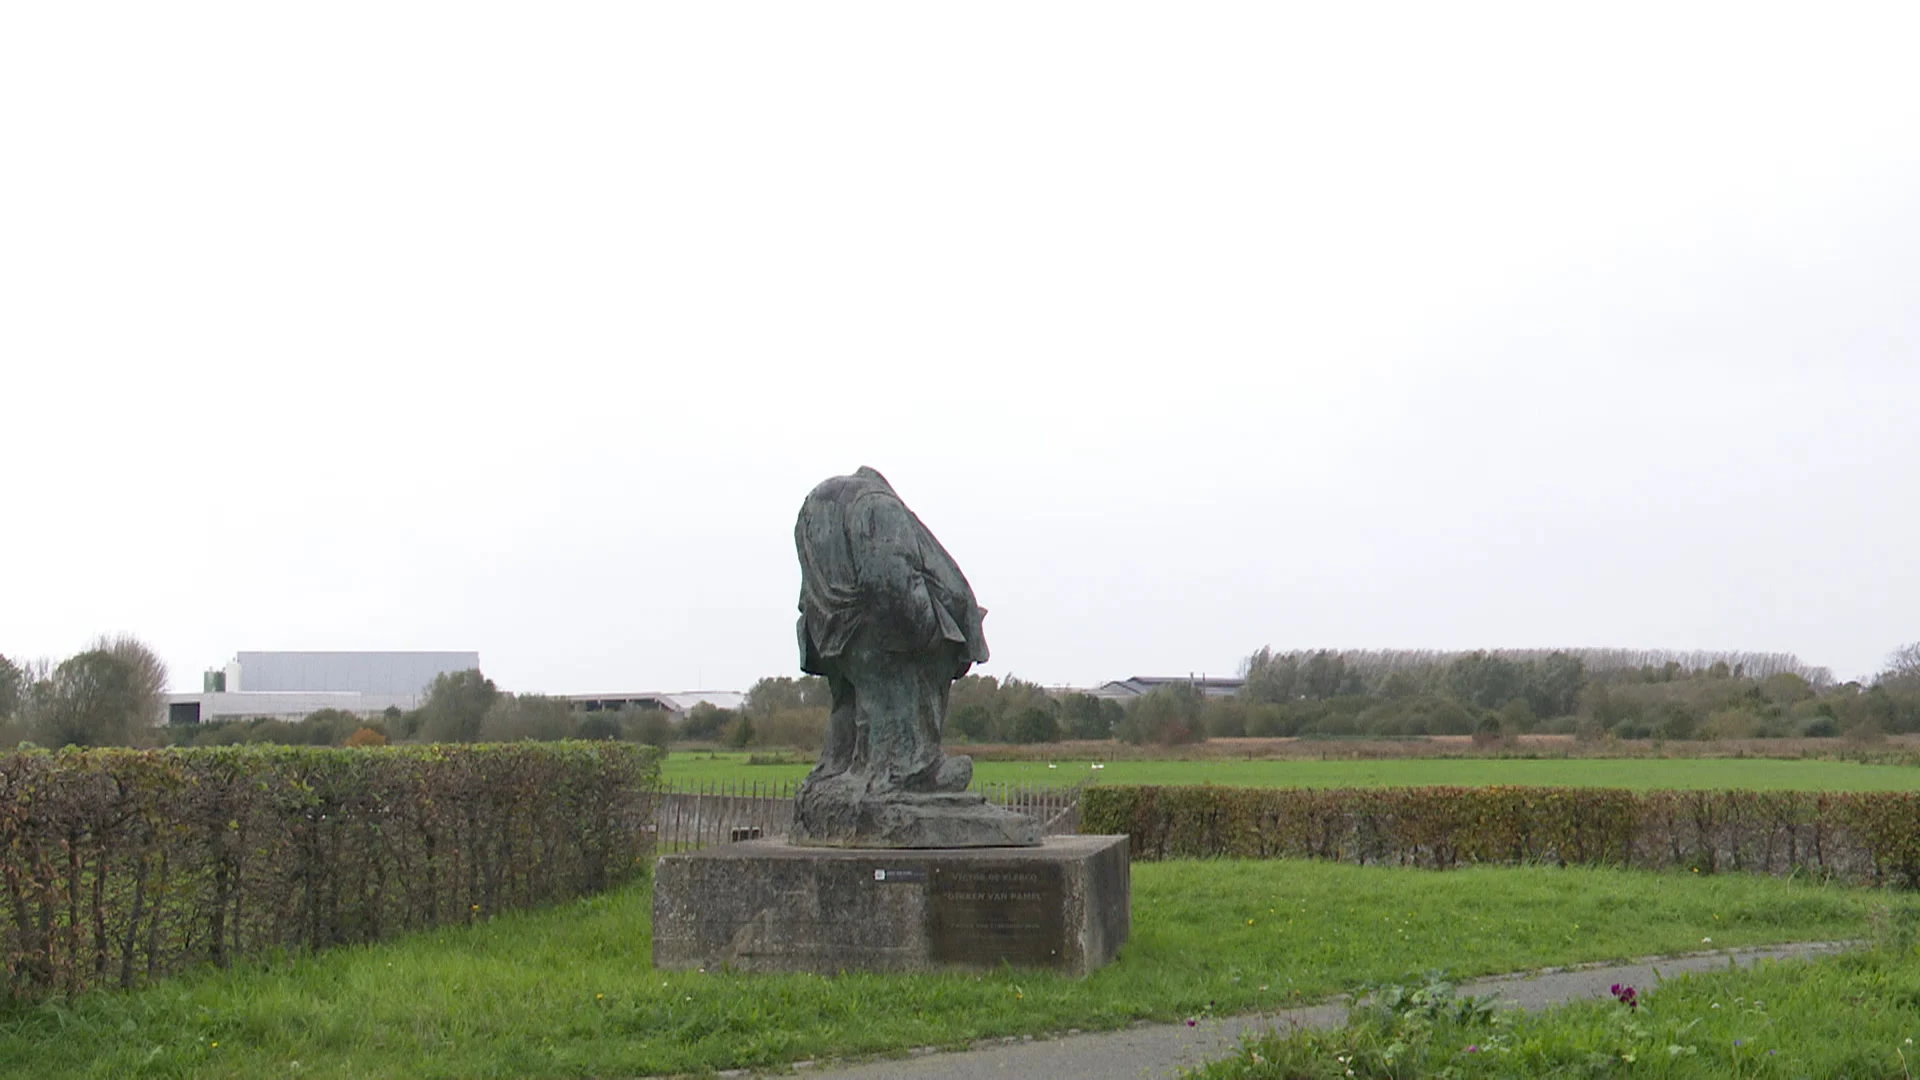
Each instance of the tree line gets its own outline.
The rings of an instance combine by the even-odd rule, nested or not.
[[[1827,669],[1804,664],[1791,654],[1608,649],[1514,650],[1455,652],[1306,650],[1281,653],[1262,647],[1243,662],[1244,686],[1230,698],[1209,698],[1185,684],[1162,687],[1131,704],[1116,736],[1135,742],[1181,743],[1222,736],[1372,736],[1571,734],[1585,738],[1740,738],[1854,736],[1920,731],[1920,646],[1905,646],[1890,656],[1884,672],[1867,683],[1836,684]]]
[[[1165,685],[1126,703],[1082,692],[1053,690],[1015,676],[967,675],[952,686],[946,738],[953,743],[1049,743],[1069,739],[1172,745],[1228,737],[1572,734],[1584,738],[1686,739],[1850,736],[1859,740],[1920,731],[1920,641],[1895,650],[1873,679],[1836,684],[1827,669],[1806,665],[1790,654],[1606,649],[1439,651],[1393,650],[1256,650],[1242,663],[1243,686],[1231,696],[1209,696],[1189,682]],[[504,691],[477,669],[437,675],[418,708],[367,716],[326,708],[299,720],[256,719],[183,725],[165,724],[167,670],[153,651],[131,636],[106,636],[58,664],[0,659],[0,745],[82,746],[205,745],[262,742],[303,745],[613,739],[667,746],[676,742],[814,750],[821,743],[831,702],[825,678],[766,677],[754,683],[736,711],[702,704],[678,719],[662,710],[580,711],[565,699]]]

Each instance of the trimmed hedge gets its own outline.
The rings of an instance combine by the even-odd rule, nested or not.
[[[1128,834],[1133,858],[1149,860],[1186,857],[1303,858],[1439,868],[1469,863],[1586,865],[1785,874],[1803,872],[1836,879],[1920,887],[1920,792],[1635,791],[1612,789],[1495,786],[1317,790],[1204,787],[1096,786],[1082,794],[1082,832]]]
[[[0,958],[7,991],[15,998],[132,985],[203,961],[225,966],[238,957],[276,949],[319,949],[595,893],[646,869],[652,848],[651,817],[659,752],[625,743],[570,743],[338,749],[255,746],[141,751],[116,749],[29,751],[0,755]]]

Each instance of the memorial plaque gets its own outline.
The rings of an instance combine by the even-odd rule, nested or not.
[[[935,867],[929,889],[927,916],[932,959],[938,963],[996,966],[1003,962],[1018,965],[1051,966],[1061,962],[1060,950],[1065,940],[1063,869],[1058,863],[1009,862],[997,864]]]

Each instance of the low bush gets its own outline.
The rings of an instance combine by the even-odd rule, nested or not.
[[[1096,786],[1083,794],[1081,831],[1088,833],[1127,833],[1134,859],[1202,857],[1274,858],[1291,857],[1440,868],[1472,863],[1576,865],[1797,874],[1920,888],[1920,792],[1687,791],[1494,786],[1354,789]]]
[[[168,745],[179,747],[207,747],[246,744],[270,744],[300,746],[339,746],[360,728],[369,727],[384,735],[392,736],[388,723],[381,719],[370,720],[357,714],[329,708],[319,710],[299,720],[264,718],[207,721],[202,723],[170,725],[158,730]]]
[[[0,980],[14,997],[134,984],[205,960],[224,967],[240,955],[378,940],[399,931],[459,922],[599,891],[643,870],[652,845],[646,826],[658,773],[657,752],[632,745],[575,743],[342,749],[246,747],[141,751],[112,749],[17,752],[0,756]]]

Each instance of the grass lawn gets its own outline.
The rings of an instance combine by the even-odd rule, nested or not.
[[[1137,1018],[1173,1019],[1271,1008],[1440,967],[1462,976],[1699,948],[1863,936],[1877,908],[1920,920],[1920,897],[1745,876],[1708,877],[1544,868],[1478,868],[1441,873],[1288,861],[1142,863],[1134,867],[1134,934],[1118,961],[1083,980],[1006,969],[982,974],[778,976],[656,972],[649,963],[649,889],[644,883],[574,904],[396,942],[188,975],[134,993],[97,993],[70,1002],[0,1007],[0,1074],[19,1076],[573,1077],[687,1072],[958,1044],[980,1037],[1117,1027]]]
[[[1534,1015],[1487,1016],[1458,1008],[1363,1008],[1346,1030],[1252,1040],[1236,1055],[1205,1068],[1195,1080],[1377,1080],[1421,1076],[1523,1080],[1544,1076],[1630,1076],[1664,1078],[1912,1077],[1920,1056],[1920,956],[1909,942],[1884,941],[1874,949],[1821,960],[1764,962],[1753,970],[1684,975],[1638,997],[1634,1008],[1612,1000],[1575,1003]]]
[[[1662,789],[1839,790],[1920,790],[1920,768],[1814,759],[1713,758],[1543,758],[1412,758],[1379,760],[1168,760],[1112,761],[1096,772],[1087,761],[1036,761],[981,761],[975,766],[976,783],[1068,784],[1091,778],[1104,783],[1171,785],[1208,783],[1260,787],[1365,787],[1502,784]],[[747,765],[747,754],[670,753],[663,765],[663,778],[671,782],[766,782],[801,779],[811,764]]]

